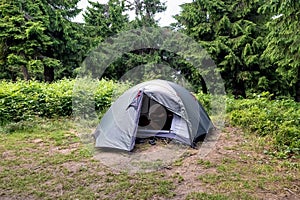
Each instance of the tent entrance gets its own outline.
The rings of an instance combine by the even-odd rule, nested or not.
[[[148,96],[144,94],[143,96],[140,114],[139,118],[137,134],[136,138],[145,138],[155,136],[165,137],[172,136],[169,134],[172,134],[171,127],[173,119],[173,113],[167,109],[167,108],[155,101],[148,97]]]

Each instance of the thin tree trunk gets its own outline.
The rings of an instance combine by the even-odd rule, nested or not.
[[[208,94],[208,89],[204,80],[202,76],[200,77],[201,83],[202,91],[204,94]]]
[[[299,69],[298,72],[299,70],[298,75],[298,81],[296,83],[296,94],[295,98],[296,102],[300,102],[300,77],[299,79],[300,73],[300,67]]]
[[[44,80],[45,82],[49,82],[50,83],[54,81],[54,69],[52,67],[44,66]]]
[[[246,98],[246,94],[244,81],[240,80],[234,80],[233,87],[233,94],[235,98],[236,99],[240,97]]]
[[[31,78],[29,74],[28,70],[26,66],[22,65],[21,68],[24,78],[26,81],[29,81]]]

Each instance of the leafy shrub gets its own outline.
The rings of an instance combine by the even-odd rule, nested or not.
[[[74,112],[73,108],[74,100],[74,86],[76,82],[81,93],[75,101],[78,100],[78,108],[88,113],[91,111],[86,106],[90,100],[93,104],[91,110],[96,110],[100,114],[104,112],[119,95],[129,88],[130,84],[126,83],[122,84],[106,80],[94,81],[84,86],[84,80],[79,83],[74,80],[69,80],[65,79],[51,84],[36,82],[38,81],[19,81],[15,83],[4,81],[0,82],[0,124],[4,124],[10,122],[16,122],[33,118],[36,116],[44,117],[69,116]],[[290,154],[299,154],[300,146],[300,104],[288,99],[276,100],[270,100],[268,93],[256,96],[252,99],[245,99],[235,100],[232,98],[227,98],[227,112],[231,124],[235,126],[239,126],[249,131],[263,136],[267,135],[273,137],[277,155],[286,156]],[[211,96],[202,93],[194,94],[208,112],[211,110]],[[88,93],[81,92],[89,89]]]
[[[243,128],[248,131],[256,133],[262,136],[268,135],[274,139],[274,145],[276,146],[276,150],[275,154],[285,157],[291,154],[299,154],[300,148],[300,104],[291,100],[286,99],[282,100],[271,100],[267,94],[262,95],[264,96],[258,96],[253,99],[248,99],[238,100],[228,99],[227,107],[227,111],[230,119],[230,123],[235,126],[239,126]]]
[[[1,100],[0,105],[1,114],[0,116],[1,122],[14,121],[18,121],[32,118],[34,116],[44,116],[48,117],[59,116],[66,116],[71,114],[72,110],[72,93],[73,81],[67,80],[57,81],[55,84],[40,83],[36,81],[24,82],[26,81],[19,81],[15,83],[9,82],[0,82],[0,96]]]
[[[51,84],[34,81],[20,81],[13,83],[4,81],[0,82],[0,120],[2,125],[8,122],[16,122],[33,118],[35,116],[45,117],[70,116],[73,110],[72,102],[74,85],[75,85],[76,80],[69,80],[65,79]],[[127,84],[121,85],[112,81],[102,80],[100,81],[95,81],[96,88],[93,92],[93,103],[95,104],[93,108],[100,112],[110,106],[115,91],[120,88],[125,89]],[[82,102],[89,99],[86,95],[82,95]]]
[[[198,92],[200,93],[194,94],[195,96],[207,112],[209,112],[211,109],[211,95],[202,93],[203,92]]]

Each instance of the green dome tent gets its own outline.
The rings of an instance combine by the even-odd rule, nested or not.
[[[209,132],[213,125],[209,117],[204,109],[193,95],[187,90],[181,86],[172,82],[161,80],[152,80],[136,85],[128,90],[115,101],[104,115],[94,133],[96,147],[119,149],[129,151],[133,150],[135,144],[136,138],[145,138],[154,136],[159,137],[171,138],[193,147],[198,138]]]

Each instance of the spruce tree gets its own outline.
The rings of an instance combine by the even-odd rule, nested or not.
[[[300,40],[300,1],[292,1],[284,0],[282,1],[268,1],[260,8],[260,12],[264,14],[270,13],[272,17],[266,24],[269,30],[268,34],[266,38],[267,46],[266,50],[264,52],[264,57],[271,60],[271,64],[279,67],[275,70],[281,75],[282,83],[288,87],[284,88],[290,95],[295,96],[296,101],[300,102],[300,44],[299,46]]]
[[[92,39],[95,47],[106,38],[113,36],[125,29],[129,21],[128,16],[125,12],[126,11],[125,4],[124,0],[109,0],[107,4],[104,4],[99,2],[95,2],[89,1],[90,6],[87,7],[87,11],[83,14],[86,27],[89,31],[89,35]]]
[[[0,58],[1,70],[5,71],[7,78],[15,79],[20,76],[20,70],[26,80],[33,78],[50,82],[55,78],[68,77],[72,76],[74,69],[79,66],[87,50],[87,41],[84,36],[84,30],[82,26],[70,21],[81,11],[75,7],[79,0],[62,1],[32,0],[27,1],[17,0],[13,1],[7,0],[0,1],[0,43],[3,48]]]
[[[227,92],[231,93],[236,97],[241,96],[245,97],[247,89],[251,89],[257,82],[257,76],[259,78],[261,61],[260,55],[264,47],[262,41],[264,37],[265,31],[262,25],[265,19],[262,15],[258,15],[257,11],[261,3],[255,0],[247,1],[233,1],[225,0],[221,1],[201,0],[195,0],[194,2],[182,5],[182,12],[174,18],[178,21],[177,25],[182,31],[196,40],[208,51],[218,67],[225,82]]]
[[[165,2],[161,2],[160,0],[134,0],[132,1],[128,0],[126,6],[127,4],[127,9],[130,10],[134,11],[135,15],[135,19],[131,23],[133,28],[142,27],[142,26],[147,27],[159,26],[158,25],[158,20],[155,20],[155,15],[159,13],[164,12],[166,9]]]
[[[55,59],[48,58],[45,63],[45,57],[42,53],[53,44],[50,37],[45,34],[46,26],[41,21],[33,20],[33,17],[26,10],[30,9],[31,11],[35,11],[37,15],[41,14],[37,8],[37,6],[28,1],[26,5],[19,1],[2,0],[0,6],[1,13],[0,22],[0,40],[2,45],[1,62],[2,70],[5,71],[8,76],[7,78],[15,79],[20,76],[20,72],[22,73],[25,80],[30,80],[31,77],[38,78],[41,76],[43,69],[43,64],[53,63],[57,64],[60,62]]]

